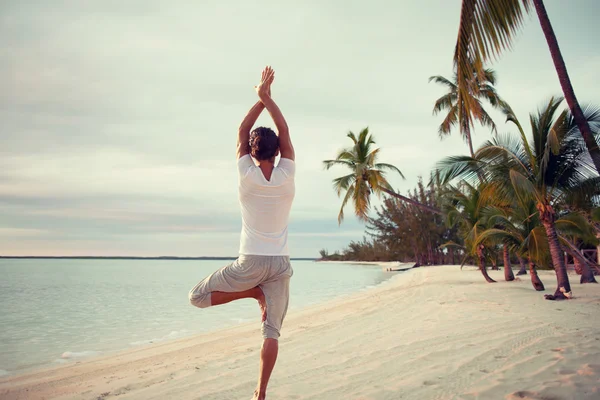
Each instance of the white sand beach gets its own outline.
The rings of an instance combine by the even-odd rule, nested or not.
[[[290,314],[285,322],[280,343],[280,355],[269,386],[268,399],[382,400],[387,399],[600,399],[600,285],[579,285],[577,276],[571,276],[575,299],[561,302],[545,301],[542,294],[533,290],[527,275],[514,282],[502,282],[503,271],[489,271],[498,283],[486,284],[477,269],[447,266],[420,268],[401,273],[381,286],[334,301]],[[18,376],[0,378],[0,399],[201,399],[205,400],[250,399],[256,382],[261,341],[257,309],[257,322],[217,332],[136,349]],[[552,272],[543,270],[540,275],[550,294],[557,283]]]

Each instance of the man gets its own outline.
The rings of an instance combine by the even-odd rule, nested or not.
[[[242,226],[239,255],[237,260],[206,278],[190,291],[189,298],[193,305],[201,308],[217,305],[244,298],[258,299],[262,314],[262,333],[264,338],[261,353],[258,381],[253,400],[265,400],[267,384],[276,361],[281,326],[287,310],[289,298],[289,280],[293,273],[290,262],[287,241],[287,230],[289,215],[295,192],[295,154],[290,138],[287,124],[280,110],[269,94],[274,77],[274,70],[268,66],[263,70],[260,83],[255,88],[260,100],[250,109],[240,126],[238,132],[237,151],[239,179],[239,197],[242,214]],[[277,128],[278,136],[269,128],[261,127],[249,132],[265,107],[271,116]],[[280,152],[281,158],[277,166],[273,165]],[[258,167],[251,157],[257,160]]]

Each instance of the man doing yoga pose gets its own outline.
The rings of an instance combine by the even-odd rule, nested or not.
[[[282,323],[287,311],[289,298],[289,282],[293,272],[290,262],[287,240],[289,215],[295,192],[295,154],[290,138],[287,124],[279,108],[271,97],[270,88],[274,78],[274,70],[268,66],[263,70],[260,83],[255,87],[259,100],[249,111],[239,127],[237,146],[237,164],[239,176],[239,198],[242,216],[242,229],[238,259],[199,282],[189,293],[190,304],[202,308],[223,304],[242,298],[255,298],[261,307],[263,343],[260,358],[259,377],[253,400],[264,400],[268,382],[278,354],[278,340]],[[249,132],[265,107],[274,121],[278,134],[266,127],[259,127]],[[276,166],[275,159],[279,153],[282,157]]]

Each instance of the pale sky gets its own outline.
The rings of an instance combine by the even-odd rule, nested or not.
[[[436,131],[443,117],[430,114],[435,101],[445,90],[427,80],[432,74],[450,77],[461,2],[444,0],[399,1],[206,1],[102,0],[42,1],[20,0],[0,3],[0,255],[236,256],[241,226],[238,202],[235,151],[237,127],[257,98],[253,88],[266,64],[272,65],[277,73],[272,94],[288,121],[297,156],[296,197],[291,216],[289,243],[292,257],[316,257],[321,247],[333,251],[363,237],[364,228],[347,208],[345,222],[339,227],[336,220],[341,201],[332,189],[331,179],[346,173],[343,169],[323,170],[322,160],[334,157],[337,151],[350,143],[345,133],[369,126],[381,151],[381,161],[395,164],[407,177],[388,176],[394,187],[403,192],[415,186],[419,174],[427,177],[437,161],[446,156],[469,152],[458,134],[441,142]],[[536,14],[532,14],[511,50],[492,65],[499,77],[497,88],[527,126],[527,116],[552,95],[562,94]],[[600,2],[595,0],[545,1],[580,103],[599,102],[600,38]],[[474,139],[475,147],[491,137],[487,129],[477,128]],[[513,130],[498,114],[492,113],[502,133]],[[259,124],[273,126],[267,114],[260,117]]]

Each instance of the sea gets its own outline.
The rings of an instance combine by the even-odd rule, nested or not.
[[[233,261],[213,260],[52,259],[0,259],[0,376],[12,375],[42,367],[68,363],[129,348],[150,345],[257,320],[257,330],[260,330],[260,312],[256,301],[251,298],[201,310],[190,305],[187,292],[198,282],[216,270]],[[329,263],[292,260],[294,273],[290,285],[291,290],[289,312],[375,287],[394,275],[377,266]]]

